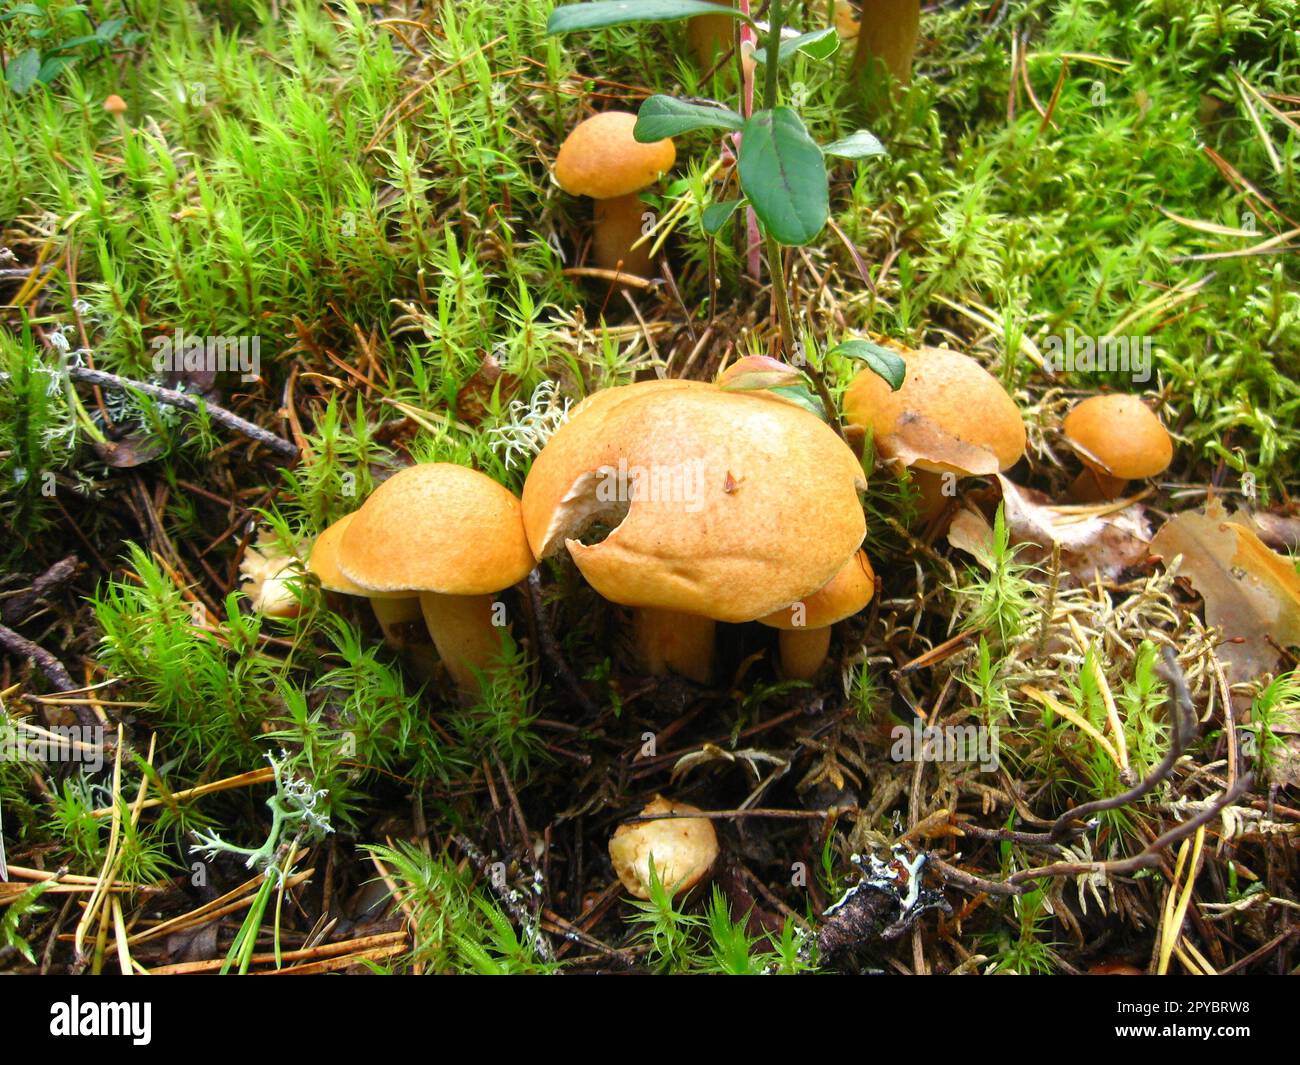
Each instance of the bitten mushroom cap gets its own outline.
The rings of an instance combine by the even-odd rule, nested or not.
[[[403,469],[377,488],[343,530],[337,550],[341,574],[373,598],[376,592],[433,592],[451,595],[477,595],[494,593],[521,581],[535,565],[522,525],[519,501],[511,492],[483,473],[453,464],[432,462]]]
[[[588,118],[575,127],[563,143],[557,157],[554,170],[556,181],[567,193],[599,199],[608,199],[631,194],[649,186],[674,165],[676,154],[674,143],[670,138],[642,145],[633,138],[637,115],[621,111],[607,111]]]
[[[306,570],[316,577],[324,590],[344,594],[372,598],[407,598],[412,594],[406,591],[391,594],[379,592],[362,587],[347,577],[339,567],[338,558],[341,539],[356,514],[349,514],[338,520],[320,533],[311,549]]]
[[[1065,418],[1062,428],[1064,434],[1086,464],[1114,477],[1126,480],[1152,477],[1168,468],[1173,458],[1172,440],[1158,417],[1138,396],[1127,394],[1108,394],[1091,397],[1076,405]]]
[[[857,492],[866,485],[861,466],[847,445],[817,416],[771,395],[725,392],[710,383],[646,382],[600,393],[578,406],[535,460],[523,493],[524,523],[535,552],[543,558],[566,546],[589,584],[604,598],[629,606],[656,608],[728,621],[748,621],[780,609],[826,584],[863,541],[866,525]],[[612,528],[601,542],[587,546],[578,539],[596,523]]]
[[[710,820],[705,818],[677,816],[658,820],[623,824],[616,829],[609,843],[610,858],[618,878],[631,894],[640,899],[650,898],[650,859],[653,854],[656,875],[664,886],[676,893],[684,892],[695,886],[707,873],[718,855],[717,835]],[[701,812],[697,807],[656,797],[642,811],[643,816],[697,814]]]
[[[875,595],[876,579],[868,557],[864,551],[857,551],[840,569],[830,582],[798,603],[760,618],[762,624],[785,630],[820,628],[832,625],[863,610]]]
[[[846,392],[844,403],[847,420],[870,431],[880,455],[926,471],[965,474],[990,474],[1013,466],[1025,452],[1026,432],[1019,410],[1000,382],[970,357],[950,350],[927,347],[902,353],[906,368],[903,386],[895,393],[883,379],[868,369],[857,375]]]

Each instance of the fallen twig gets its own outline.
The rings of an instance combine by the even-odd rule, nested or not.
[[[82,382],[125,391],[137,391],[167,405],[196,413],[201,410],[217,424],[245,436],[280,456],[291,459],[298,457],[299,449],[295,444],[204,399],[162,386],[127,379],[111,373],[80,366],[68,366],[68,372],[72,378]]]
[[[61,661],[51,653],[23,637],[6,626],[0,623],[0,645],[15,655],[33,660],[58,691],[69,691],[77,687]]]

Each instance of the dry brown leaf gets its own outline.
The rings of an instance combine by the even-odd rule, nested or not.
[[[1043,494],[1019,487],[1000,474],[1005,516],[1010,542],[1022,548],[1017,557],[1025,563],[1038,564],[1051,557],[1054,544],[1061,544],[1062,584],[1090,583],[1099,576],[1104,580],[1114,579],[1125,569],[1142,563],[1148,554],[1151,535],[1143,507],[1135,504],[1110,512],[1096,513],[1098,508],[1056,507],[1048,504]],[[949,544],[972,555],[986,567],[991,564],[992,529],[983,515],[964,508],[957,514],[948,532]]]
[[[988,569],[992,567],[992,557],[993,529],[981,513],[964,507],[959,510],[950,523],[946,536],[950,545],[972,556]]]
[[[1300,550],[1300,516],[1284,515],[1269,511],[1263,511],[1250,514],[1249,524],[1269,548],[1293,551]]]
[[[1289,560],[1271,551],[1245,523],[1231,519],[1217,500],[1211,500],[1205,513],[1185,512],[1168,521],[1152,541],[1151,551],[1169,563],[1180,554],[1183,559],[1179,574],[1186,577],[1205,602],[1206,622],[1222,631],[1226,642],[1217,650],[1233,682],[1246,681],[1275,669],[1280,656],[1277,648],[1300,644],[1300,578]]]
[[[1116,510],[1098,512],[1096,507],[1059,507],[1051,505],[1043,494],[1021,488],[999,474],[1008,529],[1013,543],[1035,545],[1042,550],[1039,558],[1031,551],[1024,554],[1027,561],[1037,561],[1050,557],[1054,544],[1061,545],[1063,572],[1081,583],[1116,579],[1124,569],[1141,564],[1148,556],[1151,533],[1143,507],[1136,503]]]

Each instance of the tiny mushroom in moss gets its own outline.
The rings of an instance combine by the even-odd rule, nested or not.
[[[1122,495],[1128,481],[1153,477],[1167,469],[1173,458],[1172,439],[1156,414],[1137,396],[1126,394],[1109,394],[1091,397],[1077,404],[1066,417],[1062,426],[1064,436],[1085,466],[1071,486],[1071,494],[1080,501],[1110,500]]]
[[[673,672],[706,684],[712,677],[715,621],[747,622],[776,611],[825,585],[863,541],[866,526],[857,491],[866,483],[855,455],[821,419],[768,392],[736,393],[696,381],[653,381],[605,390],[578,405],[535,460],[523,492],[524,522],[535,553],[544,559],[566,548],[587,581],[603,598],[635,608],[636,643],[642,667],[652,674]]]
[[[599,268],[639,276],[649,275],[652,266],[647,243],[632,247],[643,236],[643,215],[646,209],[638,194],[673,166],[677,154],[671,138],[641,144],[632,135],[638,116],[624,111],[607,111],[588,118],[575,127],[560,148],[554,168],[555,180],[565,192],[594,199],[593,256]]]
[[[834,578],[819,590],[786,608],[761,618],[763,624],[779,629],[780,660],[783,674],[790,679],[811,680],[824,664],[829,650],[832,625],[863,610],[875,595],[876,578],[866,553],[858,550],[841,568]]]
[[[316,577],[323,589],[333,593],[367,598],[388,644],[398,650],[406,650],[411,642],[406,634],[413,623],[422,623],[422,617],[418,596],[408,592],[379,592],[362,587],[343,574],[338,562],[340,541],[356,514],[350,514],[338,520],[319,534],[310,552],[307,567],[309,573]]]
[[[901,353],[906,367],[902,388],[892,392],[887,382],[870,369],[858,373],[845,394],[844,405],[847,422],[865,429],[872,437],[877,455],[908,467],[920,493],[919,514],[924,521],[937,517],[945,508],[959,477],[993,475],[1014,465],[1024,454],[1027,434],[1019,410],[1000,382],[970,357],[950,350],[926,347]]]
[[[431,463],[405,468],[378,487],[353,516],[341,537],[338,560],[341,573],[368,593],[417,594],[421,612],[444,666],[462,693],[477,692],[480,675],[492,671],[503,648],[504,621],[493,596],[524,579],[535,565],[522,524],[519,500],[507,489],[481,472],[449,463]]]
[[[641,816],[656,819],[619,825],[610,840],[609,853],[616,874],[623,885],[634,896],[641,899],[650,899],[650,863],[653,858],[655,874],[672,895],[689,891],[707,875],[719,852],[717,836],[710,819],[696,816],[702,812],[697,807],[656,796],[641,812]]]

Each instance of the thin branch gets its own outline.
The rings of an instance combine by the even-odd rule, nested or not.
[[[77,687],[61,661],[51,653],[25,638],[6,626],[0,624],[0,645],[19,657],[32,659],[59,692],[71,691]]]
[[[68,372],[73,379],[87,383],[125,391],[133,390],[150,397],[161,403],[196,413],[201,410],[216,423],[227,429],[239,433],[260,444],[281,457],[292,459],[298,457],[299,449],[293,443],[206,400],[172,389],[148,383],[130,380],[108,372],[79,366],[68,366]]]

